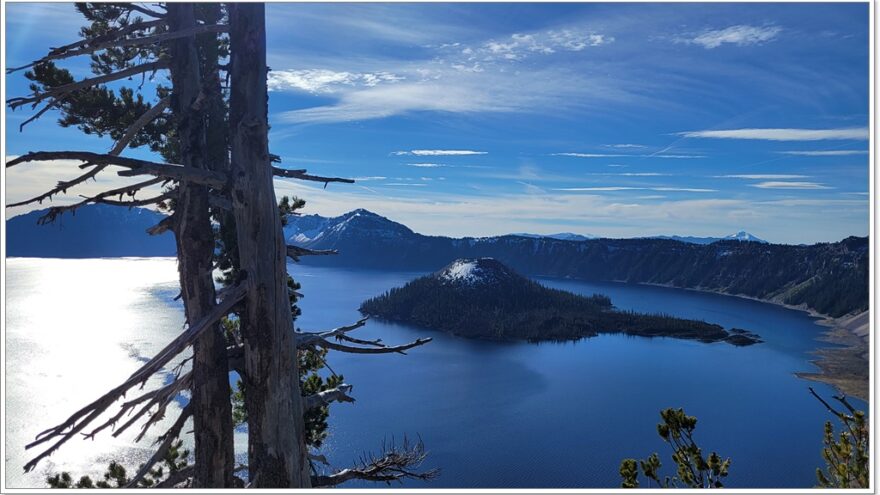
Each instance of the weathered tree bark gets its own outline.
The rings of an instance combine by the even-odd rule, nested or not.
[[[193,482],[193,487],[204,488],[209,487],[220,488],[232,486],[234,451],[229,382],[225,340],[219,325],[215,325],[194,342],[192,401],[195,440]],[[207,186],[180,181],[175,213],[178,222],[175,229],[182,296],[188,321],[197,321],[216,304],[212,270],[214,237],[209,215],[209,195]],[[172,108],[176,118],[181,165],[205,170],[207,149],[204,111],[194,107],[202,89],[202,81],[194,36],[177,39],[171,42]],[[196,26],[192,3],[168,3],[168,25],[172,31],[187,30]]]
[[[250,484],[256,488],[310,487],[304,428],[303,409],[297,368],[296,345],[286,281],[286,249],[274,191],[268,143],[268,104],[265,27],[265,6],[261,3],[230,3],[229,7],[231,60],[230,92],[231,166],[232,197],[237,231],[240,266],[248,292],[245,299],[246,308],[241,314],[241,327],[244,346],[246,405],[248,413]]]

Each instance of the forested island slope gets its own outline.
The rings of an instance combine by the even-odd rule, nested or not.
[[[721,326],[700,321],[672,317],[615,310],[609,298],[603,295],[583,296],[545,287],[516,273],[493,258],[458,259],[436,273],[419,278],[363,303],[360,309],[363,314],[383,319],[402,322],[468,337],[502,340],[556,341],[573,340],[595,336],[601,333],[618,333],[647,337],[667,337],[712,342],[726,342],[739,346],[750,345],[761,341],[755,335],[740,329],[726,330]]]
[[[456,239],[418,234],[403,225],[363,209],[332,218],[310,215],[291,219],[287,232],[291,242],[314,249],[338,249],[338,256],[308,257],[303,262],[314,264],[388,269],[437,270],[455,259],[491,257],[526,275],[589,280],[655,284],[720,292],[809,308],[834,317],[866,310],[868,306],[868,237],[850,237],[839,242],[808,245],[788,245],[732,240],[702,245],[663,239],[592,239],[575,241],[510,235],[494,237]]]

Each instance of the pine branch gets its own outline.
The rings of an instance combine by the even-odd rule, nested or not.
[[[155,18],[164,19],[167,15],[145,7],[132,3],[126,5],[126,7],[134,11],[138,11],[139,12]]]
[[[170,473],[166,479],[157,484],[153,488],[175,488],[179,484],[194,476],[194,466],[189,466]]]
[[[149,72],[155,72],[159,70],[168,68],[168,63],[165,61],[156,61],[139,65],[108,74],[56,87],[50,88],[42,92],[36,93],[30,97],[20,97],[7,100],[7,104],[14,110],[21,106],[28,104],[33,104],[34,106],[40,102],[49,98],[57,99],[79,89],[87,88],[101,84],[127,78],[137,74]]]
[[[85,407],[76,412],[63,422],[40,433],[33,442],[27,444],[25,448],[29,449],[58,437],[62,437],[56,443],[26,463],[24,467],[26,472],[33,470],[40,461],[51,454],[96,419],[114,403],[125,395],[128,390],[139,384],[145,384],[150,377],[168,363],[171,359],[189,346],[204,332],[210,329],[238,303],[243,299],[247,291],[246,285],[237,285],[234,289],[227,292],[225,298],[219,303],[203,318],[188,328],[133,374],[124,382]]]
[[[93,38],[88,38],[60,47],[52,48],[48,54],[42,58],[20,67],[8,68],[5,72],[10,73],[29,68],[40,63],[66,58],[74,55],[64,55],[82,47],[91,46],[98,44],[102,44],[107,42],[140,30],[144,30],[166,24],[164,20],[149,21],[134,23]]]

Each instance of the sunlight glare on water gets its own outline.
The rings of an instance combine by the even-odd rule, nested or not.
[[[173,338],[184,327],[181,311],[168,309],[178,291],[176,263],[174,259],[90,259],[76,260],[7,258],[7,321],[6,348],[7,398],[6,409],[7,487],[44,486],[45,474],[63,469],[76,476],[100,474],[110,460],[121,460],[134,467],[145,458],[156,433],[165,430],[162,424],[136,445],[132,444],[139,424],[115,439],[105,430],[93,440],[74,438],[30,473],[24,474],[21,466],[51,442],[26,451],[21,447],[41,431],[62,421],[74,412],[120,383]],[[177,417],[179,406],[171,404],[162,423],[166,426]],[[168,376],[160,374],[146,383],[145,391],[160,386]],[[128,400],[140,394],[136,389],[129,392]]]

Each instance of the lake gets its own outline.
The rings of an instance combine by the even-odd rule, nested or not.
[[[806,389],[810,385],[827,398],[835,392],[830,387],[798,379],[793,372],[816,370],[809,362],[823,328],[805,313],[745,299],[659,287],[538,279],[545,285],[584,294],[605,293],[618,308],[665,313],[758,332],[765,343],[743,348],[726,344],[607,335],[572,343],[502,343],[470,340],[424,329],[372,321],[352,335],[395,344],[430,336],[435,340],[404,355],[356,355],[331,352],[328,363],[353,386],[354,404],[336,404],[331,407],[330,434],[322,450],[335,467],[349,467],[363,452],[376,451],[384,440],[421,437],[430,453],[424,468],[441,467],[441,476],[432,482],[406,482],[411,487],[552,488],[619,487],[618,467],[622,457],[644,458],[657,450],[664,465],[660,472],[671,474],[669,450],[655,432],[661,408],[681,407],[699,419],[695,437],[702,449],[733,458],[726,487],[814,487],[816,467],[825,466],[820,454],[823,424],[830,416]],[[76,475],[99,473],[111,458],[133,466],[147,458],[152,437],[133,445],[134,430],[117,438],[101,433],[95,441],[73,439],[30,474],[20,468],[32,453],[22,447],[40,431],[59,422],[128,376],[183,329],[182,305],[173,299],[178,293],[174,258],[65,260],[12,258],[6,260],[6,451],[7,487],[42,487],[47,473],[65,469]],[[302,285],[301,315],[296,324],[307,332],[328,329],[358,320],[360,302],[408,281],[419,273],[362,271],[291,264],[291,272]],[[235,440],[240,461],[245,461],[246,433],[240,431]],[[172,422],[180,410],[176,405],[164,421]],[[159,375],[147,385],[153,388],[168,377]]]

